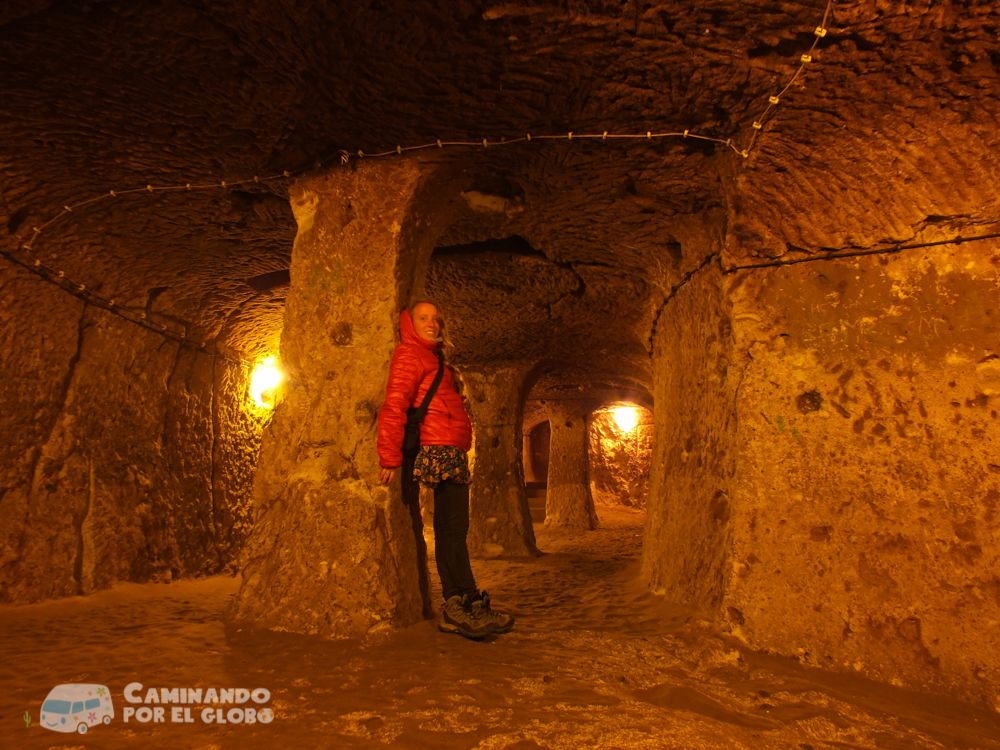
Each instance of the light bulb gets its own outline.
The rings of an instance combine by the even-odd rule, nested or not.
[[[629,431],[637,424],[638,418],[637,409],[630,407],[620,407],[612,410],[615,420],[619,428],[624,431]]]
[[[275,356],[270,356],[256,364],[252,374],[250,392],[251,397],[258,408],[266,408],[271,405],[267,403],[262,398],[263,393],[274,389],[282,381],[282,374],[275,364]]]

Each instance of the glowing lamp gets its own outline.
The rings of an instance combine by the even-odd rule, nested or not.
[[[615,420],[619,428],[624,431],[629,431],[637,424],[638,418],[637,409],[630,407],[620,407],[612,410]]]
[[[255,365],[251,378],[250,395],[258,409],[270,406],[262,397],[264,393],[273,390],[282,381],[282,374],[275,364],[275,356],[270,356]]]

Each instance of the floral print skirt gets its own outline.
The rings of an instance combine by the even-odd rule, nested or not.
[[[413,474],[414,479],[424,486],[433,487],[442,482],[447,481],[458,484],[468,484],[472,481],[468,463],[467,452],[459,448],[452,446],[431,445],[422,446],[415,459]]]

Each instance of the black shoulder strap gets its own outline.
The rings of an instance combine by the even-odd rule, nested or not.
[[[437,352],[439,364],[438,370],[434,379],[430,387],[417,410],[413,416],[415,422],[420,423],[425,416],[431,401],[443,377],[444,361],[441,352]]]

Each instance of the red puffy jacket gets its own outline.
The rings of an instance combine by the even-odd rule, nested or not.
[[[436,352],[444,345],[421,338],[416,332],[408,310],[404,310],[400,317],[401,342],[393,352],[385,400],[378,414],[377,448],[381,468],[396,468],[402,465],[402,445],[408,407],[419,407],[438,370],[438,361]],[[460,395],[456,390],[451,371],[446,364],[441,381],[430,403],[421,427],[421,445],[435,445],[454,446],[467,451],[471,446],[471,424]]]

